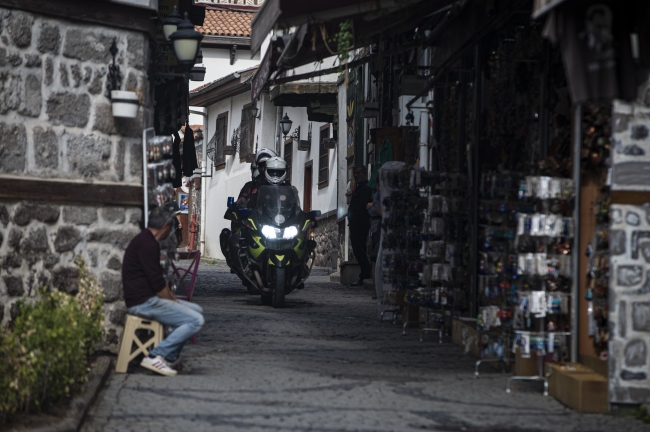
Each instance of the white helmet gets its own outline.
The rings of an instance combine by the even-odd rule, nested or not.
[[[281,183],[286,179],[287,175],[287,163],[281,158],[276,156],[271,158],[266,161],[266,165],[265,176],[270,184],[277,185]]]
[[[254,180],[259,177],[261,173],[260,171],[260,167],[264,168],[265,165],[268,159],[269,159],[278,155],[272,150],[264,147],[257,152],[254,162],[251,165],[252,176]]]

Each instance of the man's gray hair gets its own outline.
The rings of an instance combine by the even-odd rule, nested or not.
[[[150,211],[148,221],[148,228],[160,229],[167,224],[172,225],[174,214],[163,207],[157,207]]]

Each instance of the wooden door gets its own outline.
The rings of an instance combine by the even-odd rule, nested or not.
[[[305,164],[304,177],[304,188],[303,209],[306,213],[312,210],[312,189],[313,167],[313,163],[314,162],[310,161]]]

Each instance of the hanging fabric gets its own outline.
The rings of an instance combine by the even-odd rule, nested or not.
[[[193,130],[190,128],[189,124],[186,124],[184,137],[183,144],[183,173],[186,177],[190,177],[194,174],[194,170],[198,168]]]
[[[182,183],[182,176],[183,176],[181,164],[180,143],[181,141],[178,132],[174,132],[173,135],[174,136],[172,158],[172,162],[175,169],[176,176],[172,181],[172,186],[175,188],[181,187]]]

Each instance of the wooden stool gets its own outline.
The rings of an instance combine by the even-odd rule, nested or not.
[[[119,354],[116,366],[116,372],[122,373],[126,373],[130,361],[140,354],[148,355],[150,350],[160,343],[163,339],[164,335],[162,324],[154,320],[150,320],[127,314],[124,331],[122,338]],[[153,332],[153,336],[143,343],[136,335],[136,331],[140,329],[145,329]],[[134,350],[133,346],[134,342],[136,346]]]

